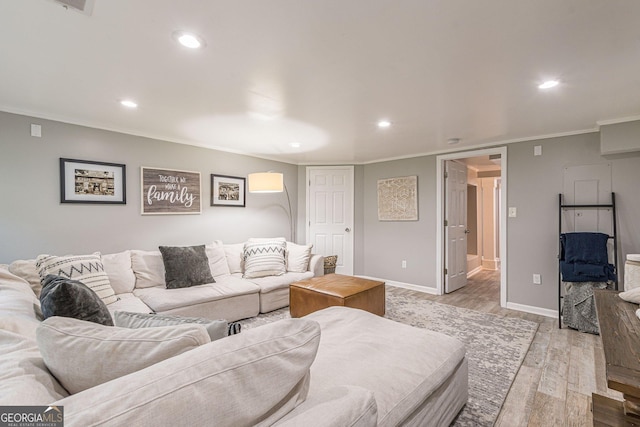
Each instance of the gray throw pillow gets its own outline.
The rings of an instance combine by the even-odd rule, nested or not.
[[[113,326],[113,321],[109,311],[105,304],[96,293],[84,284],[78,281],[61,276],[47,275],[42,281],[42,290],[40,295],[41,309],[44,319],[54,316],[68,317],[100,324],[108,326]]]
[[[158,246],[162,256],[165,269],[165,280],[167,289],[182,288],[216,282],[212,276],[207,255],[206,256],[205,245],[200,246],[180,247]]]
[[[228,322],[225,320],[212,320],[203,318],[168,315],[139,313],[120,311],[114,311],[115,327],[138,328],[170,326],[184,324],[199,324],[204,325],[212,341],[228,336]]]

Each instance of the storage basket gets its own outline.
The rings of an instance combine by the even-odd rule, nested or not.
[[[326,256],[324,259],[324,273],[326,274],[330,274],[335,273],[337,260],[337,255],[333,255],[331,256]]]

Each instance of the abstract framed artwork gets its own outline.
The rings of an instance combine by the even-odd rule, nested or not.
[[[189,214],[201,214],[201,185],[200,172],[145,167],[141,167],[141,211],[142,215]]]
[[[407,176],[377,180],[378,208],[378,219],[381,221],[418,221],[418,205],[417,176]]]
[[[64,158],[60,158],[60,203],[110,204],[126,204],[126,165],[122,164],[93,161]]]
[[[242,177],[237,177],[211,174],[211,206],[226,206],[245,207],[246,183],[246,179]]]

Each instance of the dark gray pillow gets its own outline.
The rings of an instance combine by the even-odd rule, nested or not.
[[[42,281],[42,290],[40,295],[41,309],[44,319],[54,316],[68,317],[97,323],[108,326],[113,326],[113,321],[109,311],[105,304],[96,293],[84,284],[79,281],[60,276],[52,275],[47,275]]]
[[[114,315],[115,325],[119,327],[134,328],[156,327],[169,326],[184,324],[200,324],[204,325],[212,341],[228,336],[229,332],[229,326],[227,320],[214,320],[202,318],[170,315],[138,313],[119,311],[115,311]]]
[[[205,249],[205,244],[200,246],[180,247],[158,246],[162,256],[165,269],[165,280],[167,289],[183,288],[210,283],[215,283],[210,270],[209,261]]]

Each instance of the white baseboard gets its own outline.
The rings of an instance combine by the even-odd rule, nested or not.
[[[356,275],[356,277],[373,280],[385,282],[386,285],[402,288],[434,295],[437,295],[437,289],[413,284],[393,281],[390,281],[385,279],[366,276]]]
[[[481,266],[479,266],[467,273],[467,278],[471,277],[476,274],[482,271],[483,269],[483,267]]]
[[[547,309],[538,307],[521,304],[508,302],[506,308],[524,312],[530,313],[547,317],[556,318],[558,317],[558,311],[556,310]]]

